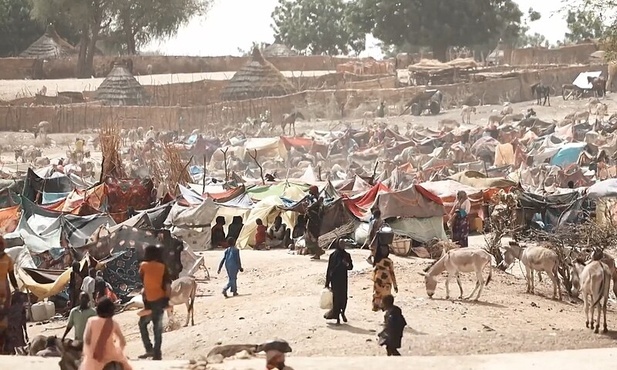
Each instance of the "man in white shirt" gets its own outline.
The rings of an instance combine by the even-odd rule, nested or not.
[[[96,271],[94,268],[90,268],[89,271],[89,275],[83,279],[83,282],[81,287],[81,291],[87,294],[88,294],[89,299],[92,306],[94,303],[93,296],[95,287],[95,283]]]

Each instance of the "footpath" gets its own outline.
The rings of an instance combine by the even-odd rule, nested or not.
[[[514,370],[537,369],[579,370],[596,369],[610,369],[614,367],[617,360],[617,349],[613,348],[598,349],[570,350],[563,351],[459,356],[434,356],[382,357],[298,357],[288,356],[286,363],[295,370],[340,370],[344,369],[363,370],[372,370],[382,368],[402,370],[430,369],[435,370]],[[49,359],[33,357],[0,356],[1,369],[45,370],[58,369],[58,359]],[[232,360],[209,366],[212,370],[260,370],[265,369],[265,360],[262,356],[254,359],[244,360]],[[190,369],[188,361],[133,361],[133,370],[186,370]]]

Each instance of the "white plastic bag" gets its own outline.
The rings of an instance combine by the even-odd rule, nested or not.
[[[333,295],[331,290],[327,288],[324,288],[321,293],[320,302],[320,308],[326,310],[331,310],[333,307]]]

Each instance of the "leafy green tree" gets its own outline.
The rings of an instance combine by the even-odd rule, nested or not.
[[[351,3],[341,0],[280,0],[272,15],[275,38],[295,50],[302,53],[318,55],[324,54],[333,55],[347,54],[351,51],[358,53],[365,49],[365,40],[366,34],[355,24],[349,21]]]
[[[205,16],[210,8],[213,0],[115,0],[113,5],[114,11],[117,15],[116,21],[112,25],[112,34],[116,34],[122,40],[128,54],[136,54],[139,48],[154,39],[164,39],[175,35],[180,27],[186,24],[194,17]]]
[[[409,0],[405,1],[395,0],[357,0],[352,7],[351,16],[352,21],[360,26],[366,32],[372,32],[374,36],[388,44],[397,45],[402,45],[406,42],[415,45],[431,47],[436,58],[445,61],[447,48],[453,46],[463,46],[484,44],[507,29],[508,24],[514,24],[513,33],[518,33],[517,28],[520,24],[522,14],[515,3],[511,0]]]
[[[607,29],[602,14],[589,9],[588,10],[582,9],[584,10],[568,10],[566,19],[568,30],[565,35],[565,41],[568,43],[575,43],[589,39],[599,39],[603,37]]]
[[[0,56],[4,57],[17,55],[23,51],[44,33],[47,23],[37,22],[31,18],[32,4],[27,0],[0,0],[0,34],[3,36],[0,39]],[[61,36],[74,45],[78,40],[78,35],[66,19],[49,19],[48,21],[53,23]]]

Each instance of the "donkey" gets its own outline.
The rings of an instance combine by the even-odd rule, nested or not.
[[[550,106],[550,96],[551,88],[548,86],[541,83],[543,82],[539,82],[537,83],[532,85],[531,88],[532,95],[536,96],[537,101],[537,105],[546,105],[548,101],[548,106]],[[542,103],[542,98],[544,98],[544,100]]]
[[[295,124],[296,120],[299,119],[305,120],[305,118],[301,113],[296,111],[290,114],[284,114],[280,125],[284,135],[285,133],[285,129],[289,124],[290,128],[290,136],[293,128],[293,133],[295,137],[296,133],[296,131]]]
[[[192,326],[194,326],[194,304],[197,288],[197,283],[194,277],[188,276],[183,276],[173,281],[171,285],[171,292],[170,301],[171,311],[173,314],[173,306],[178,305],[185,304],[187,308],[187,318],[184,327],[188,326],[190,316]]]
[[[452,276],[455,276],[460,290],[459,300],[464,296],[459,274],[462,272],[466,273],[471,272],[476,272],[476,284],[472,293],[464,299],[470,299],[477,291],[477,297],[473,300],[477,301],[482,293],[483,287],[489,283],[492,277],[492,271],[490,268],[492,257],[489,253],[483,250],[475,249],[454,249],[449,251],[444,255],[435,263],[427,268],[421,275],[425,277],[425,284],[428,296],[432,298],[435,292],[437,282],[435,277],[445,271],[448,273],[445,285],[446,289],[446,299],[449,299],[449,283]],[[484,280],[482,272],[488,265],[489,273],[486,281]]]
[[[553,283],[553,299],[557,299],[561,300],[561,288],[558,276],[558,266],[559,260],[557,254],[553,251],[547,248],[538,246],[526,247],[522,247],[516,243],[510,243],[510,245],[504,247],[505,251],[504,258],[500,265],[504,265],[508,267],[513,263],[515,258],[519,259],[525,267],[526,273],[527,293],[534,294],[534,271],[545,272],[549,277]]]
[[[596,308],[598,309],[596,323],[594,333],[599,333],[600,319],[600,314],[603,313],[603,333],[607,333],[606,312],[610,286],[611,276],[609,267],[600,260],[599,256],[594,256],[594,260],[586,265],[579,260],[575,261],[572,270],[573,276],[573,280],[580,278],[581,291],[583,295],[584,307],[586,318],[586,327],[594,329],[593,313]]]

